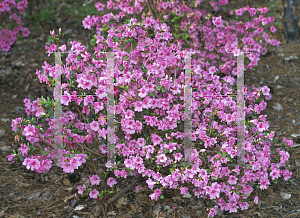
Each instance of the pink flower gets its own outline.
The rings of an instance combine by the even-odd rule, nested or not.
[[[116,183],[117,185],[117,182],[115,178],[110,177],[107,181],[107,185],[111,187],[113,187]]]
[[[109,9],[113,8],[114,4],[115,3],[111,0],[107,2],[107,8]]]
[[[156,189],[154,193],[153,193],[148,196],[153,200],[158,200],[158,198],[161,194],[162,193],[160,189]]]
[[[269,181],[265,176],[262,180],[261,178],[259,185],[260,183],[260,189],[267,189],[267,185],[271,184],[270,183]]]
[[[99,123],[96,121],[94,121],[90,123],[91,130],[96,132],[99,131]]]
[[[162,154],[157,156],[157,160],[161,163],[165,163],[167,160],[167,156],[166,158],[165,154]]]
[[[238,202],[241,209],[242,210],[247,210],[249,205],[247,202],[242,202],[240,201]]]
[[[228,180],[228,183],[231,184],[236,184],[236,183],[238,179],[239,178],[237,178],[234,176],[230,176]]]
[[[149,177],[148,180],[145,182],[147,183],[149,188],[152,189],[153,189],[153,188],[156,183],[157,182],[153,182]]]
[[[136,185],[135,190],[138,190],[142,188],[141,186],[137,186]]]
[[[66,45],[65,44],[61,46],[59,48],[63,53],[66,49]]]
[[[22,143],[19,150],[20,150],[20,154],[21,153],[23,157],[27,155],[29,150],[29,149],[26,145]]]
[[[17,154],[11,154],[13,155],[9,155],[5,157],[8,158],[8,161],[11,161],[14,163],[14,161],[12,161],[15,155]],[[24,166],[24,161],[23,164]]]
[[[271,171],[270,175],[272,178],[272,180],[277,179],[280,177],[280,170],[276,168],[275,169]]]
[[[23,37],[28,37],[30,33],[29,29],[27,28],[23,28]]]
[[[259,200],[258,196],[255,196],[254,199],[254,203],[257,204],[258,204],[258,200]]]
[[[82,186],[79,186],[77,187],[78,191],[79,194],[82,195],[85,188],[85,184],[82,188]]]
[[[269,95],[270,90],[267,86],[263,86],[261,89],[263,93],[263,95],[267,96],[268,95]]]
[[[188,189],[187,187],[182,187],[180,190],[182,195],[185,195],[187,193]]]
[[[285,141],[286,145],[292,148],[293,146],[293,141],[291,140],[287,140],[285,137],[283,140],[284,143]]]
[[[39,160],[35,159],[30,159],[29,164],[30,167],[32,171],[34,170],[38,170],[40,166],[40,164]]]
[[[99,185],[100,181],[101,181],[98,175],[93,175],[89,177],[91,184],[92,185]]]
[[[95,5],[96,9],[99,11],[103,11],[104,9],[104,5],[99,2],[98,1]]]
[[[89,193],[90,198],[92,198],[96,199],[98,194],[100,193],[95,189]]]
[[[74,167],[72,166],[70,162],[63,162],[63,163],[62,167],[64,172],[67,173],[73,173],[74,171]]]

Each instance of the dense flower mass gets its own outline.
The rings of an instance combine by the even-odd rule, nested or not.
[[[17,16],[17,14],[16,13],[12,13],[12,8],[16,8],[20,14],[23,14],[28,3],[27,0],[23,0],[18,2],[15,1],[17,0],[3,0],[5,1],[0,1],[0,17],[2,17],[2,21],[8,15],[12,15],[8,17],[8,22],[11,23],[14,21],[18,26],[13,28],[13,31],[8,29],[1,29],[0,32],[0,51],[3,51],[8,52],[20,34],[20,31],[23,31],[22,34],[23,37],[28,37],[30,33],[29,29],[21,26],[20,24],[21,22],[21,18]]]
[[[218,208],[231,213],[247,209],[249,205],[245,200],[256,188],[267,189],[271,179],[275,183],[281,176],[285,182],[291,177],[291,171],[280,169],[290,157],[286,149],[292,147],[294,142],[285,139],[282,143],[282,149],[273,149],[274,131],[270,131],[265,115],[258,115],[267,107],[264,98],[268,101],[272,97],[268,87],[255,88],[251,91],[245,85],[245,114],[254,115],[252,119],[245,122],[245,144],[244,153],[246,166],[230,165],[238,155],[237,140],[237,97],[232,95],[238,74],[236,56],[243,51],[249,63],[246,67],[250,69],[257,65],[260,54],[266,53],[264,42],[254,40],[264,33],[263,26],[273,22],[271,18],[264,18],[262,14],[267,13],[267,9],[258,9],[261,15],[245,25],[227,22],[220,17],[207,18],[204,11],[192,12],[190,8],[184,5],[161,1],[157,7],[162,14],[169,12],[178,16],[189,14],[186,18],[181,19],[181,32],[194,22],[195,26],[187,31],[192,40],[192,44],[180,40],[173,34],[165,21],[143,14],[140,22],[134,17],[124,24],[117,26],[113,24],[126,14],[140,13],[144,7],[143,1],[137,1],[131,6],[132,1],[116,4],[111,0],[107,4],[108,9],[119,7],[122,11],[117,15],[109,14],[99,17],[89,15],[83,22],[83,27],[89,29],[96,25],[97,34],[93,38],[94,54],[79,42],[73,41],[62,74],[69,82],[62,84],[62,105],[74,105],[78,110],[78,114],[70,111],[63,112],[60,120],[62,127],[64,148],[59,150],[47,147],[41,157],[30,155],[39,141],[52,145],[55,119],[47,117],[44,107],[55,106],[53,101],[41,98],[32,102],[28,99],[24,100],[27,115],[35,117],[32,121],[19,118],[12,120],[12,129],[32,144],[27,150],[24,143],[19,153],[25,158],[23,164],[29,169],[39,172],[51,169],[51,159],[57,159],[57,165],[67,173],[71,173],[87,161],[87,154],[75,153],[75,149],[83,143],[92,144],[96,142],[97,148],[103,154],[108,153],[108,145],[103,143],[109,132],[107,115],[109,95],[115,97],[115,126],[120,130],[115,133],[116,144],[114,149],[121,166],[107,165],[106,173],[111,173],[105,183],[111,187],[118,183],[117,179],[127,178],[129,176],[144,176],[149,189],[154,191],[149,197],[153,200],[163,199],[163,188],[179,189],[182,196],[192,191],[195,196],[212,200],[208,216],[215,216]],[[191,165],[185,165],[184,124],[188,119],[185,112],[187,91],[185,85],[187,78],[184,72],[187,59],[191,61],[191,87],[192,94],[190,111],[192,128],[191,139],[193,146],[191,153]],[[55,77],[55,68],[44,61],[44,73],[36,71],[40,82],[53,85]],[[102,51],[114,51],[114,92],[110,94],[107,88],[110,80],[107,55]],[[253,16],[258,12],[250,7],[235,10],[236,15],[240,16],[247,11]],[[89,176],[90,186],[97,185],[102,181],[98,175]],[[53,44],[46,48],[49,53],[66,49],[65,45],[58,48]],[[95,189],[89,188],[89,196],[95,199],[101,194]],[[84,123],[76,116],[84,117],[93,116],[98,118]],[[88,190],[85,185],[77,187],[80,195],[86,194]],[[211,4],[215,11],[219,6],[227,4],[226,0]],[[268,34],[263,34],[265,42],[274,45],[278,45],[277,41],[268,40]],[[136,41],[137,45],[132,50],[130,41]],[[96,3],[96,8],[102,11],[103,5]],[[244,46],[238,50],[238,41],[242,41]],[[15,154],[7,157],[11,161],[15,160]],[[195,188],[189,190],[187,183],[193,184]],[[32,124],[44,119],[38,127]],[[181,49],[188,44],[191,48]],[[51,32],[52,37],[55,38],[55,32]],[[259,198],[254,198],[255,204]],[[47,120],[49,127],[44,124]]]

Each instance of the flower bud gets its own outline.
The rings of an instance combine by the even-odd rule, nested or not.
[[[55,35],[55,31],[53,30],[54,31],[50,31],[50,34],[53,38]]]
[[[61,34],[61,28],[59,28],[59,34]]]

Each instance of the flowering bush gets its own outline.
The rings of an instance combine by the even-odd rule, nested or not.
[[[29,29],[25,28],[20,25],[19,24],[16,28],[12,21],[14,21],[18,24],[22,23],[21,22],[21,18],[16,15],[16,13],[13,13],[9,18],[8,29],[2,29],[0,31],[0,51],[4,51],[8,52],[9,51],[11,46],[15,41],[19,35],[19,31],[23,31],[22,36],[24,37],[28,37],[30,33]],[[5,1],[0,1],[0,15],[3,26],[4,24],[4,19],[6,16],[12,14],[11,9],[15,7],[17,8],[20,14],[23,14],[28,3],[27,0],[23,0],[17,3],[16,2],[15,0],[3,0]],[[13,29],[13,31],[9,30],[9,29]]]
[[[58,166],[68,173],[73,172],[90,157],[78,149],[83,147],[91,151],[106,139],[107,93],[106,87],[109,79],[106,56],[102,51],[115,51],[114,80],[115,91],[116,155],[117,165],[107,165],[107,171],[102,173],[110,177],[105,181],[111,188],[117,183],[117,179],[140,175],[147,178],[146,182],[149,188],[156,190],[149,197],[154,200],[163,199],[163,188],[180,189],[181,194],[186,194],[190,182],[194,187],[193,191],[195,196],[209,199],[214,202],[208,215],[215,216],[218,205],[224,211],[237,212],[237,208],[248,209],[247,197],[255,188],[266,189],[270,184],[269,177],[275,184],[281,176],[285,182],[292,176],[287,169],[280,170],[289,158],[288,150],[294,143],[290,140],[283,140],[281,149],[274,149],[272,145],[276,140],[273,131],[269,131],[265,115],[258,115],[267,107],[263,97],[270,100],[271,96],[267,87],[258,88],[250,91],[245,86],[246,114],[255,114],[245,124],[245,162],[248,166],[231,166],[237,154],[236,139],[237,129],[236,98],[232,96],[223,96],[233,92],[236,82],[237,68],[233,68],[236,62],[234,55],[239,54],[238,43],[246,45],[240,50],[253,53],[246,56],[250,59],[249,69],[257,65],[259,54],[266,52],[261,39],[258,43],[252,37],[261,35],[264,29],[259,27],[273,19],[254,18],[254,23],[249,22],[245,27],[235,22],[233,26],[219,18],[212,18],[212,24],[209,19],[202,27],[201,32],[205,45],[199,53],[193,53],[191,57],[192,69],[192,91],[194,95],[191,108],[192,120],[192,139],[194,146],[191,165],[184,165],[183,131],[185,118],[184,86],[185,82],[184,66],[185,52],[181,50],[182,43],[174,38],[167,24],[149,17],[142,16],[142,22],[133,17],[125,24],[118,26],[113,24],[125,15],[124,11],[117,15],[109,14],[102,17],[88,16],[82,23],[87,28],[97,25],[97,33],[90,43],[94,46],[94,54],[89,53],[88,49],[79,42],[73,41],[63,69],[63,75],[68,81],[62,84],[62,104],[76,107],[78,115],[71,111],[64,112],[60,120],[63,134],[62,150],[58,151],[50,147],[42,148],[42,156],[31,155],[40,142],[45,142],[51,146],[54,139],[53,128],[54,119],[49,118],[53,115],[54,100],[42,98],[32,102],[28,99],[24,100],[28,119],[17,118],[13,120],[12,127],[22,141],[28,140],[27,145],[22,144],[18,152],[7,157],[11,162],[18,156],[25,166],[40,173],[50,169],[52,160],[60,154]],[[103,179],[97,175],[91,175],[89,184],[77,187],[80,195],[88,195],[92,198],[103,197],[103,191],[92,190],[93,185],[99,185]],[[44,74],[37,70],[39,81],[54,86],[55,68],[44,61]],[[65,51],[66,45],[59,47],[57,42],[46,48],[48,52]],[[105,144],[99,147],[104,162],[107,148]],[[135,9],[123,5],[129,15]],[[55,36],[54,30],[51,34],[52,40],[58,40],[61,35]],[[136,42],[136,47],[129,53],[131,42]],[[90,114],[100,119],[87,120]],[[265,40],[275,46],[279,42]],[[246,30],[251,28],[256,29],[253,34]],[[95,6],[100,9],[104,8],[98,2]],[[200,48],[201,44],[195,39],[194,43]],[[244,9],[235,11],[237,15],[241,14]],[[111,0],[107,8],[114,7]],[[185,51],[194,52],[193,48]],[[85,124],[80,117],[85,117]],[[152,32],[153,38],[147,35]],[[244,35],[241,41],[238,36]],[[255,13],[248,8],[249,13]]]

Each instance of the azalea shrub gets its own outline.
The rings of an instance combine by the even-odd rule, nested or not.
[[[262,26],[272,22],[273,18],[263,18],[268,9],[254,9],[247,7],[235,11],[237,17],[247,11],[253,16],[259,11],[261,15],[243,26],[240,22],[229,23],[220,17],[209,18],[203,11],[199,13],[185,5],[161,1],[159,5],[161,16],[167,19],[168,7],[182,16],[181,21],[187,29],[192,20],[199,29],[190,28],[187,32],[192,39],[193,43],[179,39],[170,32],[170,27],[159,18],[155,20],[151,14],[143,13],[146,3],[141,1],[128,1],[119,5],[120,15],[107,14],[102,17],[88,16],[83,22],[84,27],[90,29],[96,25],[96,32],[89,47],[75,41],[71,42],[71,47],[66,58],[66,63],[62,68],[62,94],[61,103],[76,110],[63,112],[61,118],[63,143],[60,150],[55,149],[53,128],[54,100],[49,98],[40,98],[36,100],[24,99],[28,119],[20,118],[13,119],[12,127],[17,139],[23,141],[18,151],[7,157],[11,162],[19,158],[27,168],[40,173],[51,168],[53,159],[58,159],[56,164],[67,173],[72,173],[88,160],[94,157],[100,157],[103,164],[107,162],[107,123],[108,97],[107,84],[110,79],[106,52],[114,52],[115,140],[116,164],[107,164],[101,175],[90,175],[88,183],[78,187],[78,194],[97,199],[102,198],[106,190],[101,190],[96,186],[105,181],[110,188],[129,176],[143,177],[149,189],[154,191],[149,197],[153,200],[163,199],[163,189],[179,189],[183,195],[192,190],[196,197],[210,200],[208,216],[215,216],[217,207],[230,213],[248,209],[248,196],[257,189],[267,189],[267,186],[280,180],[287,181],[291,176],[291,172],[284,168],[293,145],[292,140],[284,139],[281,144],[281,148],[275,148],[273,144],[278,142],[266,119],[266,115],[261,114],[268,104],[264,101],[272,98],[267,86],[249,89],[245,85],[245,114],[252,117],[245,120],[245,144],[244,148],[245,166],[235,165],[237,154],[237,97],[231,94],[237,89],[236,80],[237,73],[236,58],[243,50],[249,63],[244,67],[251,68],[257,66],[260,55],[266,53],[265,42],[278,46],[278,41],[269,39]],[[190,51],[192,100],[191,109],[192,133],[191,140],[193,144],[191,165],[186,165],[184,158],[184,143],[185,103],[185,58]],[[44,61],[43,72],[37,70],[38,79],[52,87],[55,83],[55,67]],[[51,31],[51,38],[55,43],[45,49],[50,53],[66,51],[66,45],[57,46],[63,34]],[[132,17],[122,24],[116,25],[121,17],[140,12],[139,18]],[[113,1],[109,1],[107,8],[118,7]],[[42,155],[34,154],[36,147],[40,147]],[[96,9],[103,10],[104,6],[97,2]],[[186,29],[178,29],[177,36]],[[227,1],[220,1],[218,5],[227,4]],[[190,20],[182,20],[185,16]],[[40,146],[44,142],[48,146]]]

